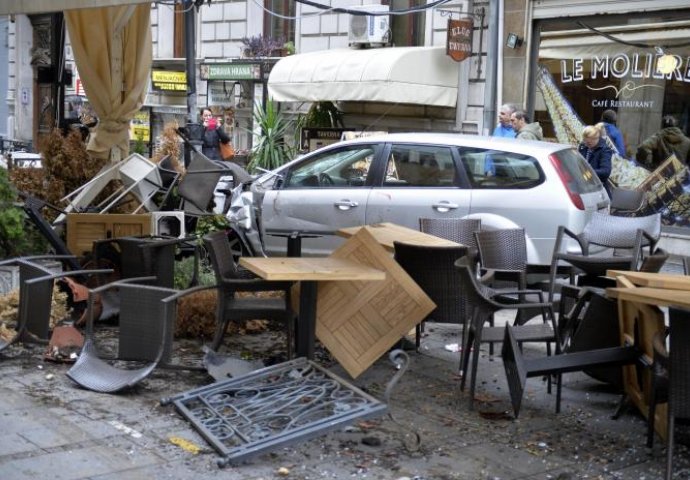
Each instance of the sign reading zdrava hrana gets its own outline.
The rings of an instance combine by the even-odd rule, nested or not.
[[[182,71],[153,70],[151,73],[153,91],[174,91],[183,92],[187,90],[186,72]]]
[[[464,19],[456,20],[448,19],[446,53],[457,62],[462,61],[471,56],[472,50],[473,19]]]
[[[224,64],[202,64],[200,67],[200,78],[203,80],[261,80],[261,65],[257,63],[226,63]]]

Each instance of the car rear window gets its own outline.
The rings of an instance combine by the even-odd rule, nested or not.
[[[494,150],[467,148],[460,151],[461,162],[468,176],[473,188],[486,189],[521,189],[532,188],[542,183],[545,177],[537,160],[533,157],[513,152]]]
[[[569,189],[574,193],[581,194],[590,193],[598,191],[602,188],[601,183],[593,170],[582,156],[574,149],[567,149],[556,152],[550,156],[559,161],[561,169],[569,175]]]

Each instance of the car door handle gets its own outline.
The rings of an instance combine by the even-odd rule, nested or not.
[[[448,212],[449,211],[453,209],[456,209],[460,206],[457,204],[444,201],[442,201],[432,205],[433,208],[438,211],[442,213]]]
[[[334,203],[335,206],[340,210],[341,210],[345,211],[358,206],[358,202],[349,200],[342,200]]]

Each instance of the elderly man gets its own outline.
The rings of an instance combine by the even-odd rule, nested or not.
[[[506,103],[500,107],[498,118],[498,124],[493,131],[492,136],[500,137],[515,138],[516,133],[511,124],[511,114],[518,109],[513,103]]]
[[[521,110],[517,110],[511,114],[511,123],[514,129],[517,133],[517,138],[527,140],[543,140],[543,134],[542,129],[538,122],[529,123],[529,118],[526,112]]]

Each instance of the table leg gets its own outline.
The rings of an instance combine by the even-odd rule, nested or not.
[[[301,257],[301,235],[294,233],[287,237],[287,257]]]
[[[317,291],[317,281],[302,281],[300,284],[299,317],[297,326],[296,343],[296,351],[298,357],[304,356],[312,360],[314,356],[316,317]]]

